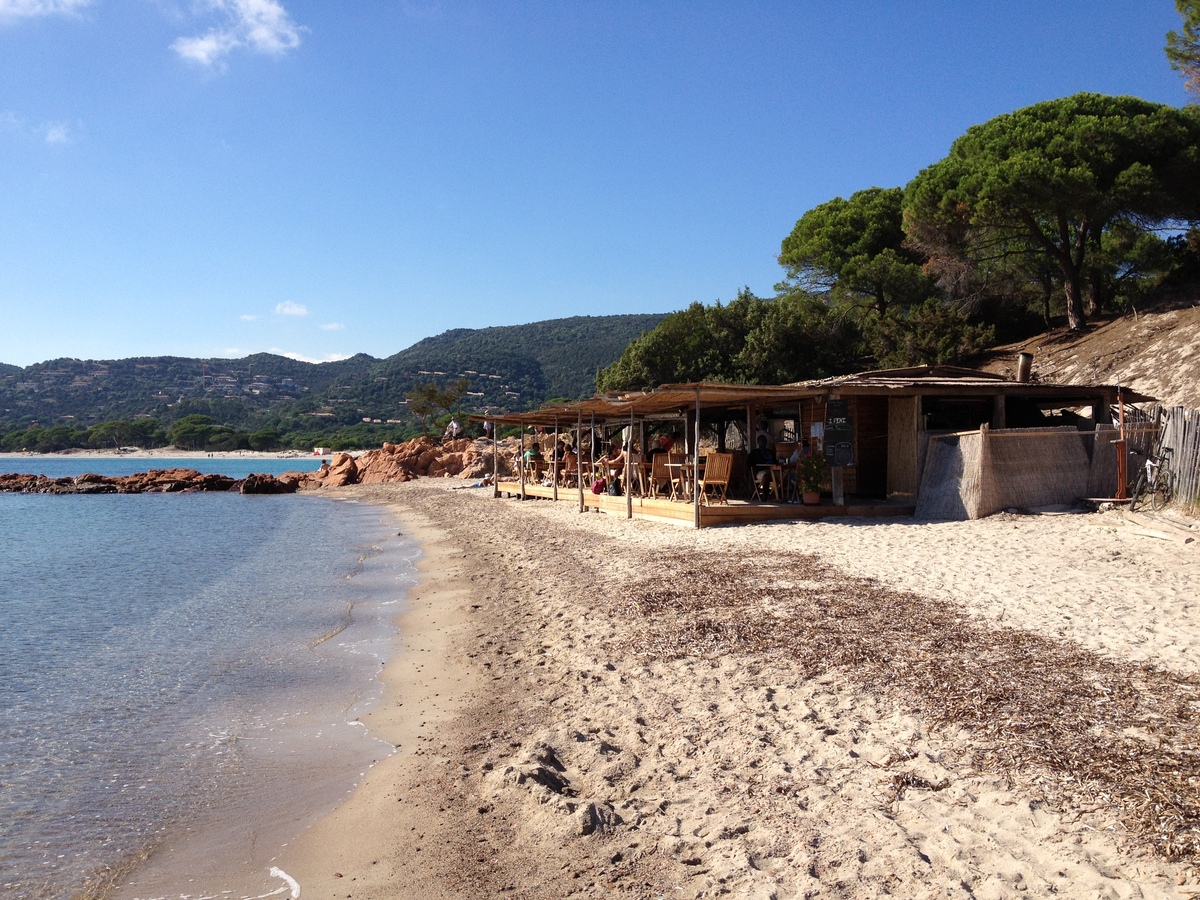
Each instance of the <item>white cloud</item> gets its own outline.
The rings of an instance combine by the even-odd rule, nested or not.
[[[51,145],[68,144],[71,140],[71,135],[69,125],[66,122],[50,124],[45,127],[45,142]]]
[[[295,24],[279,0],[205,0],[205,5],[224,19],[223,23],[202,35],[178,38],[171,46],[182,58],[210,67],[221,65],[227,55],[240,48],[277,57],[299,46],[303,28]]]
[[[61,15],[69,16],[75,14],[91,4],[92,0],[0,0],[0,22],[48,16]]]
[[[320,329],[327,331],[340,331],[346,329],[343,323],[330,322],[332,323],[321,324]]]
[[[11,111],[0,111],[0,134],[8,134],[25,141],[40,141],[47,145],[66,145],[74,142],[76,133],[83,131],[82,123],[77,121],[73,124],[65,121],[35,124],[25,120]]]
[[[290,301],[285,301],[276,305],[274,311],[276,315],[299,316],[308,316],[308,310],[306,306]]]
[[[328,354],[322,359],[308,357],[298,353],[286,351],[276,348],[271,348],[266,352],[298,361],[313,363],[317,363],[338,361],[350,358],[348,354],[340,354],[336,353]]]
[[[240,320],[248,322],[255,321],[261,317],[255,314],[244,314],[238,317]]]

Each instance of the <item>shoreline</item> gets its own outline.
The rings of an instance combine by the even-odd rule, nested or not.
[[[300,451],[195,451],[161,448],[124,453],[107,450],[94,450],[76,449],[46,453],[0,452],[0,459],[77,459],[81,458],[111,460],[140,459],[168,460],[181,459],[206,459],[289,460],[314,460],[331,458],[332,454],[321,456]],[[351,456],[356,456],[366,451],[348,451]]]
[[[443,755],[446,744],[436,736],[468,708],[480,689],[478,676],[455,665],[468,631],[475,626],[469,607],[471,591],[452,582],[463,570],[464,553],[452,536],[418,513],[391,502],[374,500],[391,514],[404,536],[420,546],[417,584],[409,590],[404,612],[398,618],[399,647],[380,675],[384,685],[384,700],[362,719],[371,734],[394,746],[397,751],[370,768],[352,794],[331,813],[319,820],[281,852],[275,864],[293,878],[307,895],[329,896],[353,883],[356,897],[364,891],[378,891],[380,896],[400,896],[395,879],[403,876],[403,849],[397,845],[414,833],[420,843],[432,829],[423,804],[409,802],[397,792],[397,784],[407,784],[418,790],[427,768],[448,763]],[[426,881],[411,885],[413,897],[441,898]],[[346,499],[355,498],[354,490],[342,489],[332,492]]]
[[[1008,896],[1018,892],[1192,897],[1200,878],[1195,862],[1171,862],[1152,850],[1118,805],[1034,762],[998,770],[976,728],[929,720],[938,710],[908,688],[871,687],[857,666],[812,667],[787,650],[749,643],[744,624],[779,617],[775,605],[807,589],[804,580],[771,585],[819,558],[814,576],[835,601],[850,589],[910,600],[915,616],[946,606],[951,621],[967,620],[989,654],[1005,634],[1024,635],[1084,668],[1119,661],[1118,679],[1144,661],[1187,679],[1200,669],[1200,632],[1190,602],[1200,554],[1122,534],[1114,517],[996,517],[972,523],[848,522],[685,531],[567,509],[569,504],[499,500],[432,481],[341,489],[340,495],[385,505],[422,547],[421,580],[401,624],[403,652],[383,671],[388,693],[368,726],[400,751],[373,768],[348,800],[282,852],[277,863],[310,895],[366,899],[508,895],[539,900],[571,895],[799,897],[813,891],[849,896]],[[677,602],[730,587],[705,581],[731,565],[757,586],[723,625],[721,602],[686,613],[639,614],[637,604],[674,582],[692,586]],[[913,643],[902,629],[895,654]],[[1005,728],[989,740],[1013,740]]]
[[[296,506],[305,527],[296,537],[306,541],[314,525],[326,524],[329,552],[315,551],[309,568],[334,555],[338,569],[325,571],[335,580],[290,582],[289,587],[315,595],[339,595],[320,617],[321,633],[315,633],[301,603],[295,609],[303,621],[297,639],[277,656],[298,661],[293,672],[300,690],[272,677],[268,666],[254,693],[274,690],[274,702],[249,709],[235,702],[233,718],[219,718],[220,727],[207,733],[209,739],[222,734],[237,758],[234,772],[219,775],[225,788],[218,803],[189,807],[190,814],[154,834],[147,844],[93,875],[80,897],[128,898],[174,896],[181,890],[233,897],[267,895],[278,889],[282,877],[268,870],[280,849],[341,805],[357,788],[366,772],[395,753],[394,747],[365,723],[384,706],[389,690],[380,673],[402,649],[395,623],[416,583],[417,541],[395,537],[394,516],[377,505],[348,503],[331,494],[312,496],[314,518]],[[292,551],[272,555],[285,567],[296,568]],[[289,541],[287,551],[305,546]],[[286,626],[265,624],[273,631]]]

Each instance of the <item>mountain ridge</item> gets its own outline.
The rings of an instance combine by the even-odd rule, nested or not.
[[[618,358],[628,342],[658,324],[666,314],[635,314],[596,317],[578,316],[519,325],[450,330],[421,340],[383,360],[363,353],[337,362],[309,363],[263,352],[236,359],[144,356],[113,360],[86,360],[62,357],[22,367],[0,363],[0,426],[19,427],[32,423],[84,425],[107,420],[153,417],[165,422],[192,413],[205,414],[239,427],[259,426],[267,420],[311,416],[339,424],[407,418],[406,394],[418,384],[432,381],[446,386],[463,377],[471,382],[464,408],[527,408],[557,397],[575,398],[592,395],[596,370]]]

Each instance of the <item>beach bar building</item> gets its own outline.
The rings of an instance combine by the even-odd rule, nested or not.
[[[535,484],[523,474],[495,479],[497,496],[541,497],[578,502],[580,509],[681,522],[696,527],[743,522],[821,517],[914,515],[932,519],[972,519],[1012,507],[1026,508],[1116,496],[1128,448],[1122,439],[1127,409],[1132,422],[1139,415],[1134,405],[1154,399],[1110,385],[1044,383],[957,367],[933,366],[878,371],[785,385],[733,385],[708,382],[664,385],[652,391],[609,394],[528,412],[489,416],[492,421],[542,433],[549,442],[565,432],[586,436],[579,468],[585,474],[569,487]],[[596,495],[586,488],[592,455],[587,450],[611,434],[640,451],[647,447],[647,435],[672,431],[685,445],[692,485],[704,486],[704,453],[727,453],[734,457],[727,502],[711,502],[703,490],[691,490],[686,503],[663,497],[645,484],[646,472],[635,455],[623,496]],[[761,433],[786,453],[803,444],[829,462],[821,503],[804,506],[777,492],[755,492],[745,458]],[[1018,373],[1029,370],[1024,359]]]

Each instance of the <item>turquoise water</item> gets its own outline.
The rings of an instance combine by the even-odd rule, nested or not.
[[[373,762],[393,752],[356,721],[382,694],[376,675],[395,645],[394,621],[413,575],[414,545],[396,536],[394,524],[380,507],[307,497],[224,494],[59,496],[0,493],[0,897],[69,897],[101,873],[127,867],[121,896],[265,895],[270,859],[283,843],[344,796]]]
[[[205,473],[221,474],[236,478],[243,478],[252,473],[277,475],[289,471],[313,471],[320,467],[322,457],[307,457],[280,459],[270,458],[207,457],[185,458],[170,457],[106,458],[63,456],[30,456],[26,457],[0,457],[0,473],[12,473],[42,475],[50,478],[71,477],[87,474],[110,476],[122,476],[148,471],[152,469],[189,468]]]

